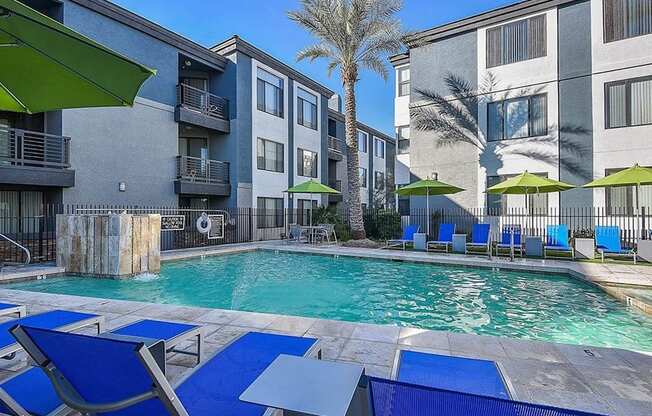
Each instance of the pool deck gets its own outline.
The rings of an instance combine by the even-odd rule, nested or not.
[[[496,361],[501,369],[514,399],[617,416],[652,416],[652,355],[617,349],[592,347],[418,329],[414,328],[356,323],[248,312],[41,293],[4,289],[0,285],[0,301],[26,304],[29,314],[59,308],[96,313],[106,316],[106,328],[110,329],[144,318],[162,319],[201,325],[205,340],[205,356],[209,356],[235,337],[247,331],[262,331],[320,338],[325,359],[360,363],[365,366],[368,374],[385,377],[391,377],[397,349],[408,349]],[[162,260],[170,261],[194,257],[235,253],[260,249],[294,251],[307,253],[377,258],[408,261],[566,273],[597,284],[624,284],[647,288],[652,287],[652,267],[586,263],[552,260],[510,260],[456,255],[335,247],[310,247],[267,242],[163,253]],[[168,376],[173,382],[190,370],[194,363],[192,357],[176,354],[169,357]],[[8,376],[26,366],[26,356],[21,354],[12,361],[0,360],[0,379]],[[40,268],[39,275],[62,273],[55,268]],[[12,270],[5,270],[0,280],[12,278]],[[18,268],[24,279],[28,270]],[[189,343],[180,347],[190,349],[194,346]]]
[[[59,308],[100,314],[105,316],[107,330],[144,318],[162,319],[201,325],[205,340],[205,357],[209,356],[235,337],[248,331],[258,331],[317,337],[321,340],[324,359],[359,363],[364,365],[368,374],[390,378],[397,349],[410,349],[441,354],[495,360],[500,367],[514,399],[618,416],[648,416],[652,414],[652,356],[619,349],[600,348],[425,330],[396,326],[365,324],[268,314],[95,298],[0,289],[0,300],[28,305],[28,314]],[[174,353],[168,360],[168,379],[176,381],[194,365],[194,357]],[[27,358],[21,352],[14,360],[0,360],[0,378],[5,378],[25,367]],[[193,349],[191,342],[179,347]]]

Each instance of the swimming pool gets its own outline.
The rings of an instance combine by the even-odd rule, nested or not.
[[[450,331],[652,351],[652,318],[632,310],[592,285],[567,276],[558,275],[353,258],[257,251],[252,252],[164,263],[159,276],[144,276],[129,280],[116,280],[64,277],[18,283],[3,286],[7,288],[45,292],[250,311],[395,325]]]

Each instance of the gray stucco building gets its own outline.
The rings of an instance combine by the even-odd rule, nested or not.
[[[43,203],[98,204],[208,208],[244,207],[261,208],[292,208],[309,202],[306,196],[288,197],[283,190],[311,178],[337,186],[343,183],[345,150],[341,143],[343,129],[330,127],[343,121],[341,114],[327,105],[334,92],[237,36],[207,48],[105,0],[24,0],[26,4],[96,41],[157,71],[157,75],[146,81],[131,108],[74,109],[30,115],[0,112],[0,143],[7,142],[7,155],[0,153],[0,217],[36,215]],[[366,160],[368,172],[382,172],[382,178],[393,169],[394,139],[360,123],[369,141],[368,149],[382,148],[383,164],[372,158]],[[58,149],[30,157],[11,150],[30,141]],[[370,191],[365,188],[366,203],[372,200]],[[339,203],[336,197],[320,202]]]
[[[578,185],[637,163],[652,166],[652,59],[652,8],[642,6],[645,2],[621,0],[527,0],[417,33],[409,43],[409,51],[390,59],[396,70],[395,125],[398,138],[397,183],[406,183],[417,177],[435,176],[468,190],[448,198],[433,198],[430,206],[473,208],[521,208],[525,202],[523,196],[489,196],[484,191],[488,187],[524,170]],[[468,121],[460,124],[473,143],[459,141],[452,145],[441,145],[440,131],[418,129],[413,116],[416,110],[431,104],[421,93],[425,90],[437,94],[464,112]],[[615,209],[630,209],[635,205],[633,188],[578,190],[546,196],[531,196],[531,206],[540,209],[574,207],[605,207],[609,213]],[[652,206],[652,190],[644,186],[640,205]],[[459,85],[469,89],[468,100],[463,100],[454,94]],[[412,198],[411,205],[417,208],[424,205],[424,198]]]

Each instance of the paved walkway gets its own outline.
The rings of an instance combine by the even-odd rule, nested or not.
[[[652,416],[652,356],[619,349],[599,348],[424,330],[382,325],[363,324],[267,314],[94,298],[0,289],[0,300],[27,304],[29,314],[57,308],[91,312],[105,315],[108,330],[143,318],[155,318],[202,325],[206,343],[206,356],[211,355],[235,337],[248,331],[260,331],[317,337],[321,340],[325,359],[360,363],[364,365],[368,374],[386,377],[391,375],[397,349],[412,349],[450,355],[495,360],[503,372],[514,399],[618,416]],[[169,357],[168,377],[173,381],[177,380],[193,366],[195,358],[178,354]],[[0,360],[0,377],[4,378],[23,368],[26,362],[25,354],[20,354],[12,361]],[[190,349],[194,346],[189,343],[180,347]]]

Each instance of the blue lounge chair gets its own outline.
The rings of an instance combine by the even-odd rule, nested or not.
[[[447,390],[373,377],[368,377],[368,387],[370,399],[371,414],[375,416],[411,416],[415,415],[424,416],[526,416],[600,416],[591,413],[548,406],[520,402],[504,399]]]
[[[237,415],[241,416],[262,415],[267,411],[264,407],[239,401],[240,394],[281,354],[301,356],[315,352],[318,346],[317,339],[264,333],[248,333],[235,340],[180,381],[177,387],[173,389],[144,343],[96,337],[22,326],[12,328],[12,333],[57,388],[58,394],[69,407],[81,413],[102,413],[126,415]]]
[[[452,249],[453,234],[455,233],[455,224],[444,223],[440,225],[438,233],[438,240],[434,241],[428,241],[426,245],[427,251],[441,251],[441,247],[443,246],[445,252],[448,252],[449,246]]]
[[[26,308],[24,305],[20,305],[7,303],[0,303],[0,316],[4,316],[16,314],[20,319],[26,315]]]
[[[501,249],[504,253],[505,249],[508,254],[512,253],[511,252],[512,242],[512,232],[513,234],[513,246],[514,252],[518,252],[521,257],[523,256],[522,233],[520,225],[508,225],[503,227],[501,238],[501,242],[495,245],[495,255],[497,256],[501,253]]]
[[[442,355],[404,350],[399,350],[397,353],[394,378],[398,381],[442,389],[505,399],[509,399],[510,395],[504,379],[496,363],[492,361]]]
[[[0,383],[0,413],[23,415],[53,416],[70,413],[70,409],[58,397],[45,373],[37,367],[31,367]],[[196,353],[180,351],[175,348],[180,343],[197,337],[197,361],[201,359],[202,340],[200,326],[145,319],[121,327],[105,333],[128,337],[146,338],[165,341],[165,351],[192,355]]]
[[[96,326],[99,334],[104,324],[104,318],[98,315],[62,310],[53,310],[28,316],[23,318],[11,320],[0,324],[0,357],[11,357],[23,348],[16,341],[11,334],[9,330],[16,325],[28,325],[34,327],[48,329],[55,329],[61,331],[73,331],[92,326]]]
[[[543,250],[544,258],[555,257],[553,256],[548,256],[548,251],[557,252],[565,252],[570,254],[572,259],[574,259],[574,249],[569,243],[569,239],[568,226],[564,224],[559,225],[548,225],[547,230],[546,243]],[[560,258],[567,258],[567,257],[555,256]]]
[[[632,249],[623,249],[621,244],[620,233],[620,228],[617,226],[595,226],[595,239],[596,249],[601,256],[602,263],[604,261],[605,255],[617,257],[632,257],[635,265],[637,261],[637,253]]]
[[[483,251],[477,251],[477,253],[486,254],[491,257],[491,245],[490,224],[474,224],[472,230],[472,242],[466,244],[466,250],[467,255],[470,251],[469,249],[480,249]]]
[[[403,231],[403,234],[401,239],[388,240],[387,243],[386,248],[396,247],[401,246],[404,251],[407,245],[414,245],[414,234],[419,232],[421,226],[413,224],[408,225]]]

